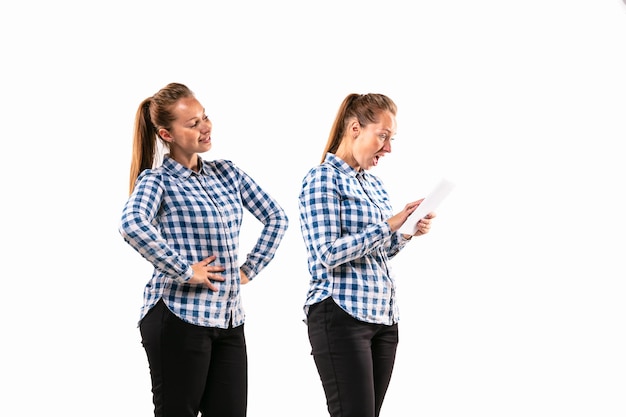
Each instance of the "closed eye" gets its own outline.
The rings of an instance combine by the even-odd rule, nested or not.
[[[200,122],[199,121],[196,121],[189,127],[194,128],[198,126]],[[202,118],[203,121],[208,121],[209,119],[207,115],[204,115]]]

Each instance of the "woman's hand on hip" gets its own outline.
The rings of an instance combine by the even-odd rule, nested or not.
[[[217,291],[218,287],[211,282],[216,281],[221,282],[225,281],[224,275],[218,274],[226,269],[222,266],[216,265],[210,265],[215,261],[216,257],[214,254],[196,263],[191,265],[194,273],[192,277],[188,281],[189,284],[202,285],[206,286],[212,291]]]

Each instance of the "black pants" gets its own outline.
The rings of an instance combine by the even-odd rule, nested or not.
[[[243,324],[235,328],[223,329],[197,326],[182,321],[172,313],[161,299],[143,319],[140,325],[143,346],[147,354],[151,375],[155,417],[197,417],[200,411],[204,417],[245,417],[247,408],[247,355]]]
[[[392,374],[398,341],[398,328],[396,324],[390,326],[366,323],[352,317],[335,304],[331,297],[310,307],[307,319],[309,339],[312,347],[312,352],[323,386],[327,401],[328,411],[332,417],[378,417]]]

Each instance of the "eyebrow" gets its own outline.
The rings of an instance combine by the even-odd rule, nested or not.
[[[186,120],[185,123],[187,123],[193,121],[195,119],[201,119],[203,115],[204,116],[206,116],[206,109],[204,108],[203,107],[202,112],[202,116],[199,117],[198,116],[194,116]]]

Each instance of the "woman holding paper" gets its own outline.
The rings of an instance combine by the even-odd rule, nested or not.
[[[395,297],[396,288],[388,263],[413,237],[428,233],[435,213],[431,212],[419,221],[413,236],[398,231],[422,200],[410,203],[394,216],[383,182],[367,171],[378,164],[383,156],[391,151],[391,141],[396,131],[396,104],[383,94],[350,94],[343,101],[332,126],[321,164],[312,168],[303,179],[299,200],[300,225],[308,256],[308,267],[311,275],[310,286],[304,308],[312,352],[324,389],[329,413],[334,417],[378,417],[392,374],[398,340],[398,309]]]

